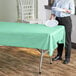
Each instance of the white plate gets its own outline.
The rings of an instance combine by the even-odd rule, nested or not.
[[[66,11],[64,9],[56,7],[52,7],[53,10],[58,11]]]
[[[56,20],[47,20],[45,23],[46,26],[53,27],[58,25],[58,21]]]

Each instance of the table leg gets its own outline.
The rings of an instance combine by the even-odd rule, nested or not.
[[[50,64],[52,64],[52,57],[50,55]]]
[[[44,54],[48,53],[48,50],[46,50],[36,49],[41,53],[40,58],[39,70],[39,74],[41,74],[41,70],[43,57]]]
[[[42,65],[43,55],[43,49],[41,52],[40,61],[39,70],[39,74],[41,74],[41,69]]]

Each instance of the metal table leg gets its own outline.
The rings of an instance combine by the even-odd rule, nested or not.
[[[50,57],[50,64],[52,64],[52,57]]]
[[[42,65],[43,55],[49,51],[47,50],[39,50],[38,48],[39,52],[41,52],[40,61],[39,70],[39,74],[41,74],[41,69]]]
[[[40,61],[39,70],[39,74],[41,74],[41,69],[42,65],[43,55],[43,49],[41,52]]]

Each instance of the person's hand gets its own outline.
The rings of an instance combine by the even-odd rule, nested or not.
[[[67,9],[63,8],[63,12],[66,13],[71,13],[71,11]]]
[[[55,15],[53,14],[51,14],[50,19],[50,20],[55,19]]]

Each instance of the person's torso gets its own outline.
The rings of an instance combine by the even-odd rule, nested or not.
[[[55,3],[54,7],[63,8],[61,9],[65,8],[69,10],[70,2],[70,0],[55,0]],[[70,14],[59,11],[55,11],[55,15],[58,17],[63,17],[70,16]]]

